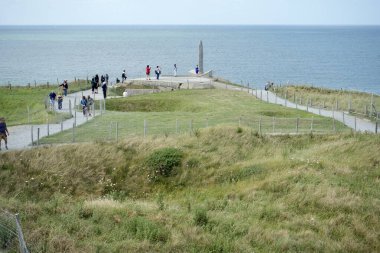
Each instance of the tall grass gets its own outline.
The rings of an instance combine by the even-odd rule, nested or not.
[[[286,86],[282,87],[274,87],[273,91],[278,95],[289,100],[300,104],[312,106],[318,108],[326,108],[330,110],[335,110],[348,111],[352,113],[372,118],[376,118],[376,112],[380,112],[380,96],[376,94],[371,94],[363,92],[340,90],[336,90],[307,86]],[[371,108],[373,103],[375,109]]]
[[[375,135],[359,134],[280,136],[266,136],[258,135],[243,127],[239,131],[237,126],[202,129],[194,136],[137,138],[115,143],[102,142],[46,147],[0,154],[0,202],[6,209],[20,212],[23,219],[26,240],[33,246],[32,251],[43,252],[256,252],[375,252],[380,251],[380,202],[379,180],[380,174],[380,137]],[[149,171],[144,162],[159,149],[175,147],[183,152],[182,163],[173,174],[158,181],[149,181]]]

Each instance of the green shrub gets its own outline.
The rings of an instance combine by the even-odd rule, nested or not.
[[[153,222],[148,220],[143,217],[135,217],[133,218],[128,220],[128,223],[126,224],[126,228],[128,232],[136,238],[142,241],[143,240],[148,240],[153,243],[164,242],[168,241],[170,237],[170,232],[162,225]]]
[[[208,219],[207,212],[206,210],[201,208],[202,209],[196,209],[194,219],[195,224],[198,226],[205,226],[207,225],[209,220]]]
[[[183,152],[181,150],[174,148],[163,148],[153,152],[151,155],[149,155],[146,161],[146,165],[150,171],[149,178],[155,180],[161,177],[167,177],[171,176],[174,168],[180,166],[182,161],[183,156]]]

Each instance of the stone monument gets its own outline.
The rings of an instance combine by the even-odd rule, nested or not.
[[[202,74],[204,73],[203,62],[203,45],[202,41],[200,41],[199,48],[199,73]]]

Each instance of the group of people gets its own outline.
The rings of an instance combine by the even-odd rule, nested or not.
[[[90,95],[87,96],[89,97],[82,96],[80,103],[82,107],[82,111],[84,116],[91,116],[91,112],[94,102],[93,97],[92,99]]]
[[[58,103],[58,109],[61,110],[62,110],[63,97],[62,94],[59,93],[57,97],[57,94],[53,91],[52,90],[49,94],[50,108],[50,110],[55,110],[55,102],[57,99]]]
[[[106,98],[107,88],[108,83],[109,79],[109,78],[108,74],[102,75],[101,76],[99,80],[99,74],[96,74],[91,80],[91,86],[92,94],[97,94],[100,85],[103,91],[103,95],[105,99]]]

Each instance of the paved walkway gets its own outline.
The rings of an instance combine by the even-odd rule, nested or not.
[[[257,98],[267,102],[277,104],[291,108],[310,112],[311,113],[327,117],[333,118],[336,120],[341,122],[352,129],[359,132],[363,132],[378,133],[379,127],[374,123],[369,120],[356,117],[348,114],[350,113],[343,111],[332,111],[324,109],[319,108],[315,108],[297,104],[279,97],[273,93],[269,91],[261,90],[251,90],[252,94],[257,97]]]
[[[173,76],[163,76],[158,80],[152,79],[148,83],[166,88],[177,89],[180,83],[182,89],[188,89],[207,88],[214,87],[220,89],[224,89],[240,91],[246,91],[261,100],[271,103],[273,103],[288,107],[306,111],[319,115],[336,119],[351,128],[357,131],[363,132],[367,131],[372,133],[377,132],[376,125],[368,120],[355,117],[350,115],[346,112],[338,111],[331,111],[323,109],[309,107],[296,104],[276,96],[274,93],[268,91],[249,89],[243,87],[239,87],[219,82],[215,82],[211,79],[205,77],[185,76],[171,77]],[[48,135],[57,133],[63,130],[71,129],[74,123],[78,126],[93,118],[94,117],[84,117],[82,113],[74,110],[74,104],[79,104],[82,95],[88,96],[89,95],[93,96],[95,100],[103,100],[102,90],[99,88],[99,94],[92,95],[91,90],[69,94],[63,101],[63,110],[60,112],[69,112],[69,105],[71,100],[73,118],[64,121],[60,124],[27,125],[8,127],[10,134],[8,144],[9,150],[28,148],[32,142],[37,140],[37,136],[38,128],[40,138],[44,137]],[[144,78],[129,80],[129,82],[147,82]],[[96,111],[94,115],[99,115],[101,111]]]
[[[91,90],[87,90],[82,92],[78,92],[70,94],[63,99],[62,110],[57,110],[57,102],[55,105],[55,109],[57,113],[69,113],[71,103],[73,117],[64,121],[59,124],[52,124],[30,125],[23,125],[8,127],[10,135],[8,138],[8,146],[9,150],[23,149],[31,147],[32,140],[37,142],[38,130],[40,138],[45,137],[49,135],[57,133],[64,130],[72,129],[73,124],[80,125],[92,119],[94,117],[85,117],[81,111],[74,110],[74,104],[78,105],[83,95],[86,96],[90,95],[96,100],[103,100],[103,94],[101,89],[99,89],[99,94],[92,95]],[[95,116],[99,115],[102,112],[98,111],[95,111]],[[2,143],[2,151],[4,151],[4,143]]]

